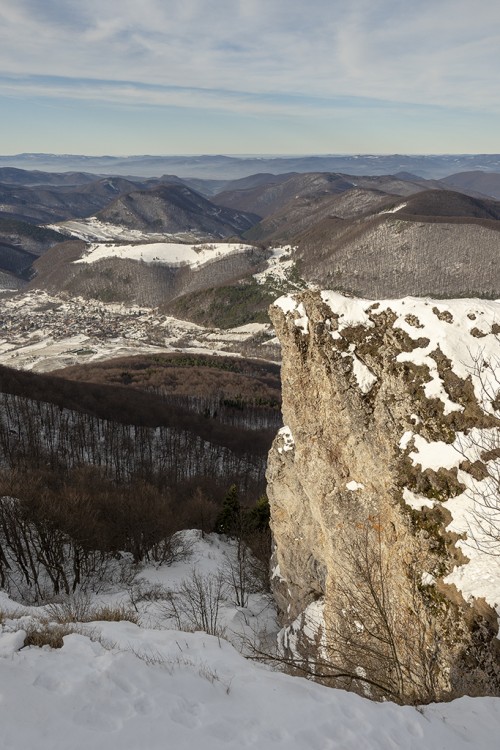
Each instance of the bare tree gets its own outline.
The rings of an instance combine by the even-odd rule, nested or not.
[[[302,615],[299,627],[288,636],[286,632],[278,659],[294,671],[329,685],[355,691],[375,699],[389,699],[402,704],[414,704],[435,700],[438,694],[437,683],[441,646],[430,615],[423,602],[418,560],[409,560],[402,570],[400,561],[392,557],[380,518],[370,516],[366,522],[358,524],[359,532],[355,540],[349,537],[349,543],[339,545],[333,596],[333,611],[325,611],[326,618],[311,616],[309,609]]]
[[[163,609],[166,616],[174,619],[179,630],[203,631],[211,635],[222,636],[224,631],[220,621],[220,610],[221,606],[227,598],[227,586],[223,572],[215,574],[204,574],[193,569],[189,578],[183,580],[177,590],[168,592],[168,598]]]
[[[487,426],[469,429],[457,442],[457,449],[464,459],[461,466],[469,475],[466,492],[470,499],[472,508],[466,518],[467,528],[467,544],[488,555],[500,556],[500,357],[487,357],[482,350],[473,359],[471,374],[479,386],[480,405],[486,414]],[[500,340],[497,335],[496,339],[500,347]]]
[[[369,678],[378,685],[382,694],[396,696],[400,702],[432,700],[436,693],[435,677],[439,651],[439,640],[436,636],[430,617],[422,602],[418,560],[412,560],[402,572],[400,559],[392,559],[381,519],[377,517],[369,517],[359,530],[356,540],[343,547],[342,554],[341,575],[336,587],[338,601],[336,610],[340,613],[327,640],[326,653],[341,663],[359,678]]]

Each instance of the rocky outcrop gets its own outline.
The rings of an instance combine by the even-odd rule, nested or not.
[[[410,298],[382,303],[354,299],[330,292],[306,292],[277,300],[270,313],[283,349],[282,383],[284,424],[270,452],[267,477],[274,541],[273,588],[283,619],[282,648],[297,666],[334,685],[350,688],[371,696],[410,703],[444,699],[463,694],[500,694],[500,670],[497,614],[494,607],[500,600],[500,562],[489,554],[496,541],[476,525],[481,509],[480,501],[494,486],[498,428],[495,369],[498,304],[468,300],[434,302]]]

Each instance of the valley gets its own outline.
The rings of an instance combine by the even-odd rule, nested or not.
[[[167,731],[181,749],[196,740],[216,749],[231,736],[232,712],[260,706],[251,741],[263,747],[360,747],[360,722],[370,736],[365,747],[405,746],[409,731],[420,738],[415,747],[485,748],[500,723],[498,530],[500,526],[498,457],[500,360],[500,195],[497,157],[313,157],[288,159],[59,157],[26,155],[15,162],[0,156],[0,587],[0,657],[34,709],[54,714],[53,694],[66,701],[66,683],[77,697],[66,713],[69,728],[77,727],[78,746],[106,747],[110,730],[124,748],[149,732],[153,749]],[[64,738],[54,717],[43,750],[64,749]],[[300,729],[293,713],[305,707],[320,724]],[[334,720],[325,718],[325,706],[347,733],[339,745],[330,743]],[[276,705],[268,715],[260,692]],[[389,730],[377,720],[377,708],[383,709]],[[28,722],[26,738],[38,731]]]
[[[500,736],[500,288],[499,3],[296,0],[231,2],[0,0],[0,750],[495,750]]]

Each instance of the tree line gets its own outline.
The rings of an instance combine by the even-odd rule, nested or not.
[[[126,423],[132,409],[124,408],[121,421],[96,415],[92,409],[76,410],[56,402],[3,391],[0,395],[0,586],[25,601],[40,601],[110,580],[126,567],[124,561],[133,566],[143,560],[167,561],[177,554],[174,533],[183,528],[198,528],[205,532],[216,530],[219,512],[229,486],[237,485],[243,508],[252,506],[264,491],[267,453],[274,431],[264,417],[254,425],[251,410],[246,415],[244,404],[217,405],[215,400],[182,397],[169,408],[163,399],[162,425]],[[218,407],[240,414],[228,425],[219,419]],[[160,402],[160,397],[127,390],[128,401],[142,395]]]

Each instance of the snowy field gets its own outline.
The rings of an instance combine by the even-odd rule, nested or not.
[[[0,745],[3,750],[165,750],[244,748],[305,750],[491,750],[500,732],[500,699],[465,697],[451,703],[414,708],[371,702],[354,694],[321,686],[299,677],[293,677],[243,657],[230,640],[241,649],[243,634],[248,642],[266,634],[271,637],[276,631],[274,611],[263,595],[251,595],[247,607],[237,607],[228,600],[222,608],[221,621],[227,640],[197,632],[178,631],[162,614],[159,601],[135,602],[138,623],[94,621],[78,627],[79,632],[66,635],[61,649],[23,647],[25,632],[42,618],[51,619],[46,609],[20,606],[3,595],[0,605],[5,617],[0,635]],[[186,559],[168,566],[144,568],[136,577],[145,589],[160,585],[175,590],[194,568],[202,575],[217,574],[234,558],[235,549],[214,534],[202,539],[198,532],[183,532],[192,550]],[[134,584],[95,597],[96,603],[129,605]]]
[[[220,260],[225,257],[242,253],[252,249],[252,246],[239,243],[205,243],[192,245],[168,242],[157,242],[145,244],[93,244],[90,248],[75,264],[86,264],[93,263],[105,258],[129,259],[146,263],[153,263],[173,267],[188,266],[193,269],[197,269],[207,264]]]

